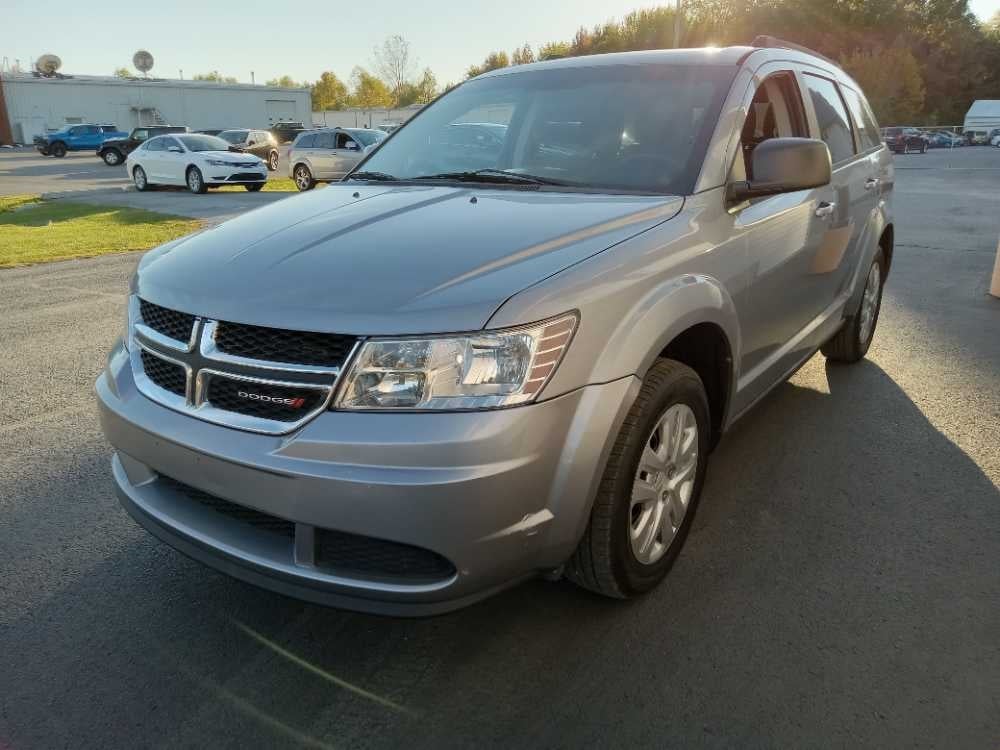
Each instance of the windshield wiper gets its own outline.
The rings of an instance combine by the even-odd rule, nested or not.
[[[346,179],[354,179],[374,181],[396,181],[400,179],[390,174],[374,171],[362,171],[348,175]]]
[[[418,176],[410,179],[417,180],[452,180],[462,182],[473,182],[503,184],[521,184],[565,186],[571,183],[554,179],[496,169],[487,168],[473,171],[451,172]]]

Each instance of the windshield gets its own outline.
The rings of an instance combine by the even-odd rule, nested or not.
[[[227,141],[228,143],[233,144],[241,143],[246,140],[249,131],[245,130],[227,130],[219,133],[218,137]]]
[[[563,68],[506,74],[472,81],[462,85],[421,112],[367,160],[361,171],[405,179],[497,169],[579,188],[682,194],[692,190],[724,96],[735,73],[736,67],[708,66],[623,65]]]
[[[218,137],[214,136],[196,134],[177,136],[188,151],[196,152],[209,151],[227,151],[229,146],[228,142]]]
[[[379,142],[385,138],[387,134],[383,132],[370,130],[347,130],[348,133],[354,138],[362,143],[362,145],[366,147]]]

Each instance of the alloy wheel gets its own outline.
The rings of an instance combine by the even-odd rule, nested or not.
[[[859,327],[859,341],[863,346],[871,337],[878,305],[881,281],[881,276],[878,262],[872,264],[863,294],[860,312]]]
[[[695,413],[685,404],[673,404],[659,419],[645,442],[633,484],[629,513],[629,537],[633,554],[639,563],[651,565],[660,560],[667,551],[681,526],[689,508],[698,468],[699,435]]]

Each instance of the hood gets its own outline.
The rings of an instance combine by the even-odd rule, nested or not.
[[[481,329],[501,304],[515,293],[676,215],[683,202],[680,197],[618,196],[427,186],[389,186],[334,184],[326,188],[285,199],[149,253],[140,265],[134,287],[141,296],[157,304],[210,318],[274,327],[368,335],[450,332]]]
[[[209,159],[233,160],[235,156],[241,161],[261,161],[258,157],[252,154],[237,150],[225,150],[223,151],[209,151],[195,152],[196,155]]]

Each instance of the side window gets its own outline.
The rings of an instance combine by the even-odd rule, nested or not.
[[[160,141],[162,145],[162,150],[167,150],[171,148],[182,148],[181,144],[177,140],[173,138],[161,138]]]
[[[144,141],[149,138],[149,134],[147,130],[135,130],[133,136],[133,138],[139,141]]]
[[[855,154],[852,132],[847,112],[836,86],[833,81],[810,74],[805,74],[804,78],[811,97],[820,130],[820,138],[827,143],[834,164],[850,159]]]
[[[101,128],[97,126],[86,126],[86,133],[89,135],[101,134]]]
[[[331,132],[323,132],[316,134],[314,148],[331,149],[335,148],[335,134]]]
[[[338,133],[337,136],[336,148],[341,149],[345,149],[349,148],[348,144],[351,143],[355,144],[353,148],[360,150],[360,146],[352,137],[345,133]]]
[[[85,134],[85,128],[81,126],[77,126],[70,129],[68,134],[72,136],[77,136]]]
[[[316,135],[314,134],[307,134],[299,137],[297,141],[292,145],[296,148],[313,148],[315,143]]]
[[[790,72],[782,72],[770,76],[764,80],[755,93],[741,132],[741,153],[737,158],[734,179],[745,179],[738,174],[745,169],[746,179],[752,179],[752,156],[754,149],[766,140],[779,137],[806,137],[808,133],[800,93],[794,77]]]
[[[878,126],[867,104],[859,93],[843,85],[841,91],[850,111],[858,138],[860,151],[866,151],[879,145],[881,141]]]
[[[144,143],[144,149],[153,152],[161,151],[165,150],[164,138],[152,138]]]

